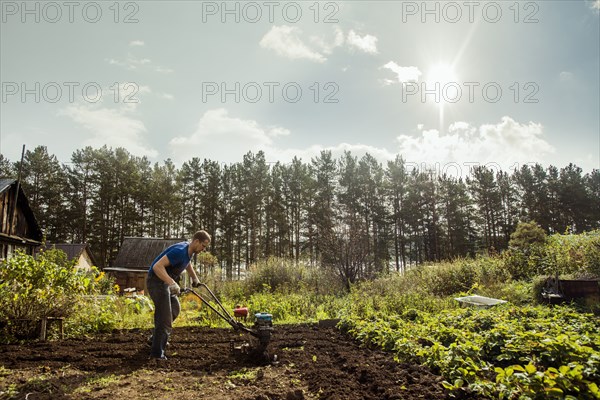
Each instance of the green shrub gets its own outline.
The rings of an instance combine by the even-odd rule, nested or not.
[[[89,334],[108,332],[112,331],[117,325],[118,321],[118,314],[117,314],[119,298],[115,295],[107,296],[93,296],[83,297],[76,306],[73,315],[65,320],[65,335],[73,337],[80,337]]]
[[[545,247],[547,237],[545,231],[534,221],[529,222],[519,222],[514,232],[510,235],[509,248],[504,254],[505,265],[513,280],[529,279],[534,276],[544,273],[545,267],[544,263]]]
[[[496,284],[489,286],[481,286],[478,291],[478,294],[489,297],[505,300],[514,305],[518,305],[523,306],[536,304],[536,300],[534,298],[534,284],[523,281],[509,281],[502,284]]]
[[[478,283],[483,286],[494,286],[503,285],[511,281],[511,275],[509,271],[506,267],[503,259],[501,256],[487,257],[480,256],[470,262],[473,266],[473,267],[478,269],[479,273],[478,274],[479,279]]]
[[[548,268],[546,260],[546,256],[547,246],[540,244],[534,244],[526,249],[514,248],[510,248],[503,253],[504,263],[512,279],[517,280],[528,280],[537,275],[548,273]]]
[[[420,292],[426,294],[440,296],[448,296],[471,291],[473,287],[490,286],[504,284],[512,279],[504,264],[504,260],[500,257],[486,257],[480,256],[474,259],[462,258],[453,261],[415,267],[409,270],[394,281],[394,289],[403,292]]]
[[[114,315],[116,320],[114,323],[114,327],[118,329],[145,328],[149,328],[153,327],[153,305],[151,300],[148,296],[137,295],[133,297],[126,297],[120,296],[116,298],[115,305],[116,310]]]
[[[85,290],[86,282],[84,277],[75,273],[74,263],[68,262],[62,252],[55,250],[51,250],[42,253],[36,258],[20,251],[7,260],[3,260],[0,266],[0,305],[0,321],[19,319],[26,319],[37,320],[44,317],[65,317],[70,315],[74,306],[78,301],[78,294]]]
[[[529,222],[519,222],[514,232],[510,235],[509,246],[511,248],[526,251],[534,245],[543,245],[546,241],[546,233],[534,220]]]
[[[342,286],[332,274],[318,268],[309,266],[301,262],[297,263],[293,260],[281,258],[271,257],[267,259],[259,261],[251,266],[249,272],[247,279],[243,282],[243,290],[245,295],[266,291],[275,292],[289,293],[307,290],[311,292],[322,294],[338,294],[343,291]]]
[[[600,278],[600,231],[592,231],[577,235],[569,234],[556,234],[548,237],[544,243],[534,243],[523,248],[519,247],[512,247],[503,254],[505,265],[514,280],[529,280],[538,275],[546,275],[550,276],[561,275],[570,275],[576,278]]]
[[[597,230],[576,235],[571,234],[563,235],[552,235],[549,239],[546,248],[546,256],[545,263],[548,267],[546,273],[553,274],[557,273],[563,275],[567,274],[584,275],[587,277],[593,276],[600,279],[600,231]]]
[[[404,276],[398,275],[393,275],[372,281],[362,282],[353,286],[348,297],[348,305],[344,311],[346,315],[357,315],[367,318],[371,315],[380,313],[386,315],[401,315],[409,310],[432,312],[437,312],[449,308],[457,307],[458,305],[451,297],[442,297],[426,293],[421,287],[407,288]]]
[[[440,296],[446,296],[470,290],[475,284],[479,282],[479,270],[469,260],[461,259],[454,262],[434,265],[429,267],[425,274],[425,283],[429,293]]]

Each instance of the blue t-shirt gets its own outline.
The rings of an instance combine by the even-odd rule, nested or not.
[[[170,246],[157,256],[149,268],[149,273],[153,275],[153,267],[162,257],[166,255],[169,261],[169,264],[165,269],[169,276],[174,279],[178,277],[186,268],[190,261],[190,257],[188,253],[189,247],[189,243],[185,242],[180,242]]]

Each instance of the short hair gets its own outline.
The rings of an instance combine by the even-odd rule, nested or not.
[[[207,239],[210,243],[211,239],[211,236],[204,230],[200,230],[195,233],[193,237],[193,240],[198,240],[201,242],[205,242]]]

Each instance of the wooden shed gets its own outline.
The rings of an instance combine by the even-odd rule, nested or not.
[[[185,241],[185,239],[167,239],[153,238],[125,237],[123,241],[118,254],[111,267],[104,268],[105,271],[115,277],[117,283],[122,291],[127,288],[136,288],[137,291],[144,290],[147,294],[145,283],[147,272],[151,264],[158,255],[165,249],[171,245],[180,242]]]
[[[0,178],[0,258],[7,258],[20,249],[24,250],[28,255],[33,255],[37,247],[41,245],[43,235],[25,194],[17,180]]]
[[[95,260],[90,248],[89,244],[85,243],[81,244],[76,244],[58,243],[56,244],[46,244],[45,250],[55,249],[63,251],[67,256],[69,260],[77,259],[77,264],[74,266],[80,269],[88,271],[94,266],[98,265]]]

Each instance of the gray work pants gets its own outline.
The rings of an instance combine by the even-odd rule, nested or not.
[[[146,283],[150,296],[154,303],[155,310],[154,315],[154,329],[152,339],[151,351],[150,356],[156,358],[161,358],[165,357],[165,350],[167,342],[172,331],[172,322],[176,319],[180,312],[180,304],[178,298],[170,295],[168,285],[151,272],[147,277]]]

